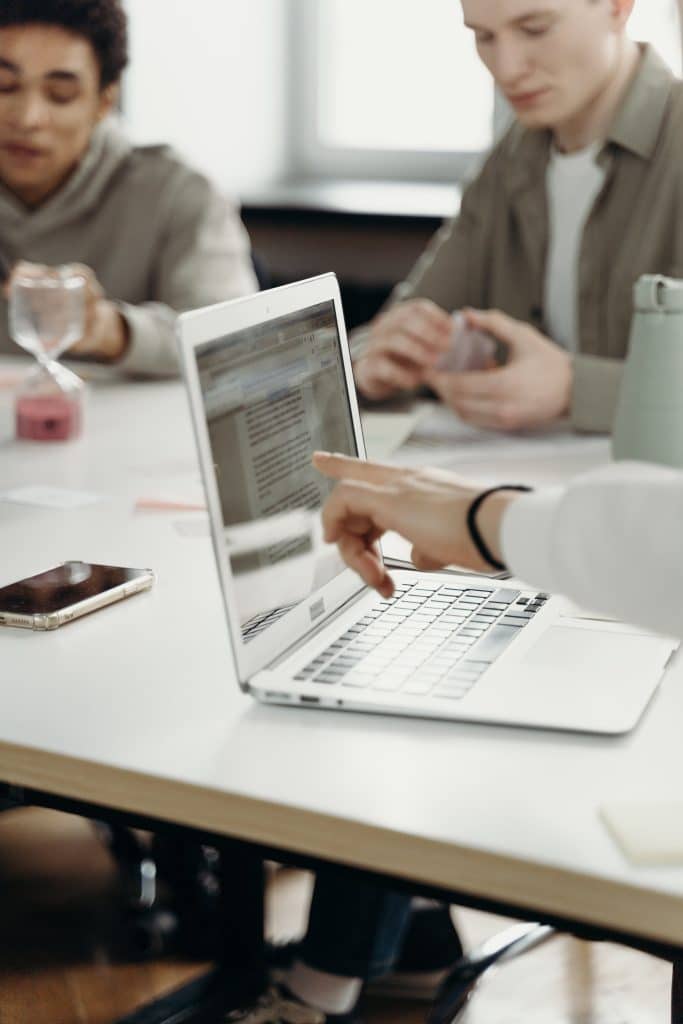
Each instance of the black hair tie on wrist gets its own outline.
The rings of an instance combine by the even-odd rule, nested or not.
[[[495,558],[482,537],[476,522],[476,515],[484,501],[493,494],[502,491],[531,492],[532,488],[525,485],[506,484],[490,488],[479,494],[470,504],[466,518],[466,522],[470,537],[480,556],[495,569],[500,572],[507,570],[507,566]]]

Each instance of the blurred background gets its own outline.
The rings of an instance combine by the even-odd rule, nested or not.
[[[451,0],[234,0],[126,0],[131,21],[132,59],[123,94],[123,116],[136,143],[169,142],[243,204],[243,217],[272,285],[334,269],[340,276],[349,326],[366,321],[409,269],[443,219],[457,212],[461,185],[507,122],[507,113],[475,55],[473,39],[463,25],[459,4]],[[630,30],[636,39],[651,41],[677,74],[681,72],[681,34],[677,0],[637,0]],[[163,25],[163,53],[159,52],[159,24]]]

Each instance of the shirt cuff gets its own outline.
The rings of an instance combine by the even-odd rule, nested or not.
[[[178,376],[179,370],[175,339],[175,326],[176,314],[171,311],[158,307],[154,310],[123,302],[117,301],[115,305],[125,321],[128,329],[128,344],[123,357],[115,364],[120,371],[127,374],[153,377]]]
[[[552,592],[559,590],[553,567],[554,525],[556,515],[565,493],[564,487],[539,489],[510,503],[503,517],[501,529],[501,545],[505,563],[513,575],[536,588]]]

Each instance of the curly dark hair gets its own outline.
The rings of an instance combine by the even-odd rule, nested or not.
[[[128,43],[127,20],[120,0],[0,0],[0,28],[31,23],[36,23],[58,27],[87,39],[93,47],[100,69],[100,85],[102,89],[119,80],[128,62]]]

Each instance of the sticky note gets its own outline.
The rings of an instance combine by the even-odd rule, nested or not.
[[[608,802],[601,807],[600,814],[610,832],[629,860],[636,864],[654,866],[683,866],[683,801],[643,801]]]

